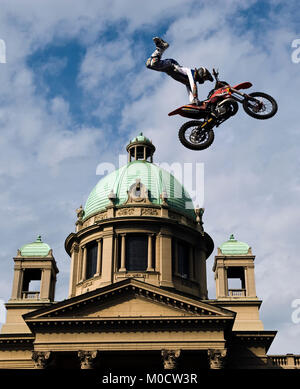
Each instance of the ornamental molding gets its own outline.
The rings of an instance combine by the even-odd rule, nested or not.
[[[148,190],[146,186],[142,183],[140,178],[137,178],[135,183],[134,184],[130,186],[129,190],[127,192],[128,198],[125,204],[138,204],[142,203],[151,204],[153,203],[149,200],[148,194]]]

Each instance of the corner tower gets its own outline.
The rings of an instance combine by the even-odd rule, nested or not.
[[[218,253],[215,257],[213,268],[215,274],[216,288],[216,294],[217,302],[224,307],[237,313],[233,330],[263,330],[263,324],[259,318],[259,309],[262,302],[256,295],[254,264],[255,257],[252,253],[251,247],[246,243],[236,240],[232,233],[228,241],[224,242],[218,249]]]
[[[35,241],[24,245],[18,250],[17,255],[14,259],[14,277],[11,297],[6,305],[7,313],[6,322],[1,329],[1,333],[25,333],[30,332],[22,317],[22,315],[37,309],[51,305],[54,301],[56,278],[58,271],[55,260],[53,256],[52,250],[48,244],[43,242],[40,235]]]
[[[66,250],[71,257],[71,269],[69,297],[75,296],[130,278],[165,288],[171,288],[207,300],[206,260],[213,250],[213,242],[209,235],[203,231],[202,223],[203,209],[194,210],[192,200],[182,185],[172,174],[153,163],[155,147],[149,139],[140,134],[127,145],[128,161],[126,165],[102,178],[91,192],[84,207],[80,207],[77,211],[76,232],[69,235],[65,243]]]

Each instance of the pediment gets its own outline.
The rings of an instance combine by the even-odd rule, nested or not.
[[[189,317],[193,318],[212,319],[234,319],[235,315],[233,312],[201,301],[196,299],[180,295],[175,292],[167,290],[135,280],[130,279],[102,288],[96,290],[58,303],[51,307],[31,312],[23,316],[26,322],[30,321],[49,320],[49,321],[66,319],[79,320],[93,319],[100,318],[117,319],[128,318],[132,319],[145,318],[185,318]]]

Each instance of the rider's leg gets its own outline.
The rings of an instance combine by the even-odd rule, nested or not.
[[[196,104],[196,101],[195,100],[192,92],[188,86],[186,86],[187,91],[189,99],[189,102],[192,104]]]
[[[164,52],[169,46],[169,44],[160,38],[158,37],[154,37],[153,40],[156,46],[155,50],[152,54],[150,58],[146,61],[146,66],[151,69],[160,71],[164,71],[172,66],[172,62],[169,60],[161,60],[161,57]],[[171,60],[171,61],[177,62],[173,60]]]

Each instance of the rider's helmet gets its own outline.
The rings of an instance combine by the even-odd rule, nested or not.
[[[208,69],[204,67],[199,67],[201,68],[195,69],[195,81],[196,81],[201,84],[203,84],[206,80],[213,81],[213,78],[211,74],[208,70]]]

